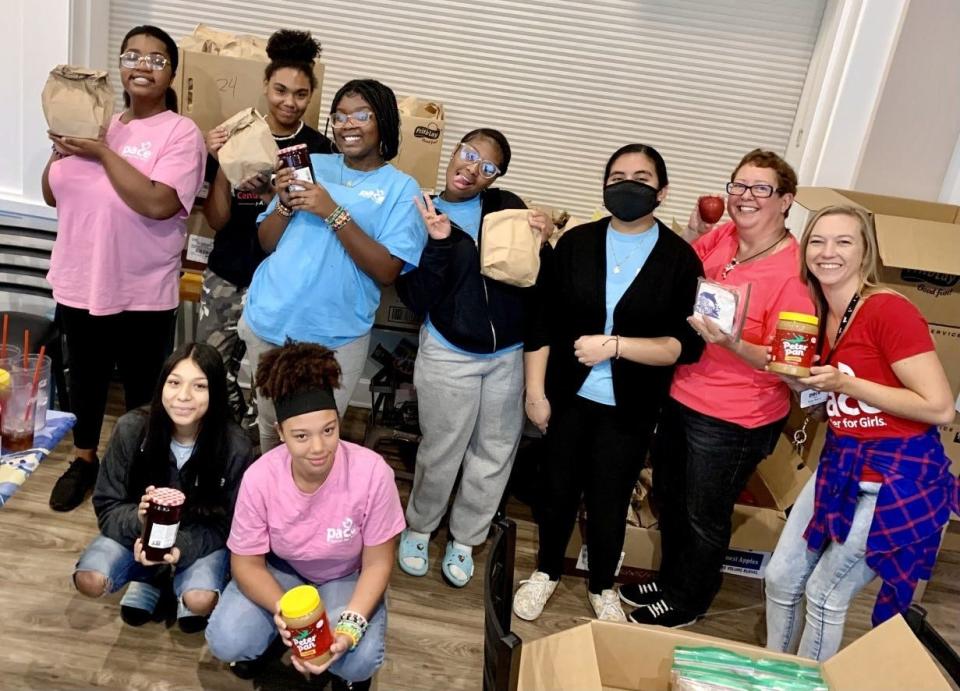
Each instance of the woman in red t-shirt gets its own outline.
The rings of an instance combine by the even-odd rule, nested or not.
[[[952,476],[935,425],[950,423],[954,419],[953,398],[926,323],[915,306],[900,294],[877,287],[877,246],[870,217],[859,208],[827,207],[811,218],[800,241],[805,263],[800,271],[819,304],[825,342],[820,365],[812,367],[810,376],[796,380],[797,387],[829,393],[826,408],[830,427],[818,470],[797,499],[766,572],[768,648],[824,661],[839,649],[846,611],[852,598],[878,574],[884,582],[874,613],[875,624],[907,608],[918,578],[929,578],[941,530],[958,503],[958,483]],[[806,626],[799,605],[806,595]]]

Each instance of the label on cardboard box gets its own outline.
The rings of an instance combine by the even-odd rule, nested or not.
[[[186,260],[188,261],[206,264],[214,245],[214,240],[215,239],[191,234],[188,237],[186,249]]]
[[[772,555],[770,552],[763,552],[748,550],[728,549],[724,558],[724,563],[721,570],[725,573],[760,579],[764,578],[766,567]]]
[[[575,569],[583,571],[589,571],[588,552],[587,544],[581,546]],[[622,566],[625,558],[625,552],[621,552],[614,574],[615,577],[619,575]]]

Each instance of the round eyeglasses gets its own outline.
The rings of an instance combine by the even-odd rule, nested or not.
[[[480,154],[475,148],[462,141],[458,146],[457,152],[461,160],[469,164],[479,163],[478,171],[481,177],[488,179],[494,178],[501,174],[499,167],[491,161],[483,159]]]
[[[145,63],[153,71],[162,71],[170,61],[166,56],[158,53],[151,53],[146,55],[142,55],[133,51],[129,51],[120,55],[119,60],[120,66],[127,69],[136,69],[141,63]]]

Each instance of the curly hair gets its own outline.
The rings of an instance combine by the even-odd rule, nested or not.
[[[270,350],[261,356],[255,375],[255,383],[264,396],[274,401],[301,391],[315,389],[337,389],[340,383],[341,369],[332,350],[318,344],[288,341],[284,346]]]
[[[314,68],[315,60],[320,56],[322,48],[319,42],[308,32],[286,29],[275,31],[269,38],[266,51],[270,61],[265,70],[265,80],[269,80],[278,69],[291,68],[301,71],[309,80],[312,92],[318,86]]]

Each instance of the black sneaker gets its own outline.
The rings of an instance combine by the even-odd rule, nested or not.
[[[620,586],[619,591],[619,597],[622,602],[635,608],[650,605],[663,598],[663,592],[660,588],[656,580],[645,583],[633,583]]]
[[[205,630],[209,619],[207,616],[193,615],[189,615],[178,618],[177,621],[179,628],[183,633],[188,634],[198,633]]]
[[[53,510],[62,512],[71,511],[80,505],[86,497],[87,493],[92,491],[96,482],[99,469],[99,460],[95,457],[92,462],[85,461],[79,458],[75,459],[55,484],[50,496],[49,505]]]
[[[372,679],[354,682],[348,682],[335,675],[331,675],[331,691],[368,691],[371,687],[372,683]]]
[[[629,616],[630,621],[640,624],[655,625],[673,628],[685,627],[695,622],[699,616],[693,613],[671,607],[665,600],[661,599],[652,604],[635,609]]]

